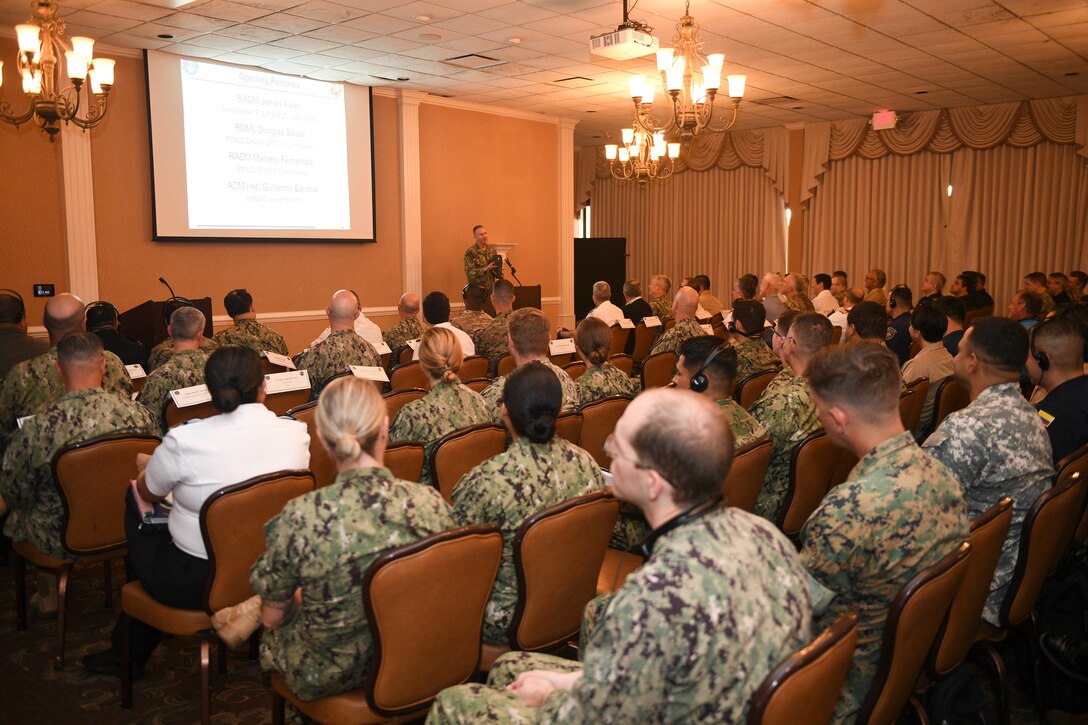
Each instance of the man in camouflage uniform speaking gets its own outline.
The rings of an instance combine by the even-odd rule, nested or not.
[[[253,297],[244,287],[230,291],[224,298],[224,306],[228,314],[234,320],[234,327],[215,333],[214,340],[219,346],[236,345],[247,347],[258,352],[270,351],[282,355],[288,355],[288,348],[282,336],[270,328],[258,322],[253,307]]]
[[[464,255],[464,270],[468,284],[476,285],[490,291],[495,280],[502,277],[501,269],[497,269],[494,258],[498,253],[496,249],[488,243],[488,231],[481,225],[476,225],[472,231],[475,243],[467,249]]]
[[[830,491],[802,529],[801,559],[823,595],[816,598],[817,628],[831,624],[840,614],[853,610],[859,613],[858,636],[853,662],[834,715],[837,723],[855,714],[867,694],[878,663],[887,610],[903,586],[923,569],[936,563],[970,536],[966,507],[957,483],[947,468],[922,451],[902,425],[898,407],[900,378],[897,356],[878,342],[856,342],[832,347],[815,354],[806,371],[820,421],[834,443],[853,452],[860,460],[844,482]]]
[[[170,391],[198,385],[204,382],[204,368],[209,356],[202,346],[205,317],[196,307],[180,307],[173,312],[168,329],[173,345],[174,354],[167,362],[150,373],[136,400],[147,408],[161,424],[163,434],[168,429],[164,417],[165,408],[171,399]]]
[[[811,603],[805,574],[793,546],[769,523],[738,509],[719,506],[720,486],[732,462],[732,442],[723,417],[710,400],[687,391],[656,389],[641,394],[629,405],[609,441],[615,495],[640,507],[654,531],[646,542],[651,557],[611,598],[589,636],[581,664],[546,655],[515,652],[500,657],[489,675],[489,685],[464,685],[442,691],[429,714],[428,723],[586,723],[745,722],[751,696],[768,671],[811,638]]]
[[[79,331],[68,334],[58,343],[56,351],[57,367],[65,392],[56,401],[30,418],[13,436],[0,469],[0,514],[6,508],[12,509],[3,532],[16,541],[29,540],[37,549],[50,556],[66,559],[71,557],[61,545],[63,508],[53,481],[51,462],[56,452],[69,445],[116,433],[158,433],[158,423],[146,409],[123,396],[104,390],[102,384],[106,366],[102,341],[92,333]],[[40,578],[38,598],[31,601],[40,611],[56,610],[56,577]]]

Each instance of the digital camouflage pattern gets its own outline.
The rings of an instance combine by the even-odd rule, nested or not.
[[[485,611],[483,639],[490,642],[505,642],[517,600],[517,581],[513,558],[513,542],[518,529],[525,519],[538,511],[583,494],[604,490],[605,482],[601,470],[588,452],[556,436],[546,443],[533,443],[526,438],[517,439],[502,453],[478,465],[460,479],[452,491],[453,515],[458,525],[494,523],[500,526],[503,536],[502,562]]]
[[[468,284],[475,284],[489,291],[492,289],[495,278],[493,270],[487,270],[486,267],[491,263],[492,259],[498,252],[492,245],[486,244],[482,251],[475,243],[466,250],[464,257],[464,270]]]
[[[817,623],[816,630],[829,626],[841,614],[853,610],[859,613],[857,646],[843,692],[836,708],[835,721],[851,717],[861,706],[876,672],[888,608],[903,586],[923,569],[934,564],[970,537],[967,508],[959,487],[948,469],[921,450],[909,431],[890,438],[868,452],[851,471],[847,480],[830,491],[802,528],[801,561],[816,581],[837,595]]]
[[[578,397],[578,403],[580,407],[599,399],[612,396],[634,396],[639,391],[639,384],[616,367],[607,362],[601,365],[595,365],[587,368],[585,372],[574,381]]]
[[[201,349],[183,351],[175,354],[164,364],[150,373],[136,400],[147,408],[160,424],[163,434],[167,429],[164,413],[166,407],[171,398],[170,391],[197,385],[204,383],[204,368],[210,355]]]
[[[154,347],[153,347],[149,354],[149,366],[152,371],[166,362],[174,355],[174,350],[173,339],[169,337]],[[200,349],[209,355],[218,348],[218,344],[214,338],[202,337],[200,341]]]
[[[749,339],[734,346],[737,362],[736,382],[740,382],[751,376],[772,371],[779,371],[782,366],[781,361],[775,353],[760,339]]]
[[[218,346],[237,345],[250,348],[258,352],[270,351],[282,355],[288,355],[288,348],[282,336],[270,328],[251,318],[246,318],[235,321],[234,327],[221,331],[214,336],[214,341]]]
[[[802,294],[801,295],[785,296],[785,304],[787,308],[803,312],[815,311],[815,307],[809,298]]]
[[[404,318],[382,335],[384,343],[390,348],[391,352],[395,352],[400,348],[407,344],[407,340],[419,339],[427,327],[418,318],[414,317]]]
[[[583,650],[583,675],[570,692],[553,692],[537,710],[526,706],[502,687],[526,669],[570,670],[573,665],[540,655],[513,653],[501,656],[489,677],[489,686],[465,685],[443,690],[428,716],[428,724],[511,723],[744,723],[751,696],[770,670],[811,638],[811,602],[805,573],[791,543],[770,524],[736,508],[724,508],[680,526],[657,539],[651,558],[609,599]]]
[[[534,361],[547,367],[555,373],[560,382],[562,390],[562,403],[561,410],[565,411],[577,409],[578,401],[578,393],[574,382],[567,372],[556,366],[547,358]],[[503,425],[501,417],[501,408],[502,394],[505,386],[506,376],[502,376],[497,379],[483,391],[482,395],[491,413],[492,422],[498,425]]]
[[[465,309],[459,314],[450,320],[450,324],[467,333],[471,338],[475,338],[476,333],[486,327],[493,319],[490,315],[483,311],[474,311]]]
[[[67,393],[28,420],[13,436],[4,457],[0,477],[0,494],[11,510],[3,532],[16,541],[28,540],[42,552],[54,557],[65,559],[71,558],[61,544],[63,517],[63,506],[53,480],[51,461],[56,452],[67,446],[111,434],[122,433],[159,434],[159,424],[144,407],[122,396],[97,388],[91,388]]]
[[[11,369],[0,387],[0,454],[4,451],[17,428],[17,419],[36,414],[64,395],[64,387],[57,369],[57,347],[52,347],[48,352],[17,364]],[[102,387],[107,391],[131,400],[132,381],[120,358],[108,351],[103,351],[106,367]]]
[[[297,588],[302,588],[302,604],[293,618],[278,629],[265,629],[260,646],[261,668],[280,672],[292,692],[306,701],[362,687],[371,655],[371,639],[362,599],[362,581],[366,568],[382,552],[455,527],[448,505],[433,488],[395,479],[387,468],[362,468],[339,473],[333,484],[289,501],[281,513],[265,524],[267,549],[252,567],[250,580],[255,592],[268,601],[284,602],[292,598]]]
[[[747,411],[731,398],[726,398],[715,401],[725,414],[733,435],[734,445],[734,451],[766,436],[767,432],[761,424]]]
[[[1013,517],[1000,557],[982,617],[992,624],[998,625],[1000,608],[1015,568],[1022,524],[1028,509],[1051,483],[1054,474],[1050,441],[1042,422],[1035,410],[1020,394],[1017,383],[1006,383],[988,387],[968,406],[949,415],[925,442],[924,449],[950,469],[962,488],[970,517],[976,517],[1007,495],[1015,501]]]
[[[458,382],[454,383],[439,382],[423,398],[411,402],[400,409],[390,426],[389,441],[415,441],[425,445],[425,456],[420,483],[437,486],[431,466],[431,455],[436,443],[444,436],[457,430],[479,424],[491,422],[491,413],[482,396]]]
[[[349,365],[381,367],[381,359],[374,347],[352,329],[333,332],[319,345],[297,354],[294,359],[297,369],[308,371],[312,386],[311,400],[316,400],[324,386],[336,375],[349,371]]]
[[[679,348],[686,340],[706,334],[697,319],[693,317],[679,321],[669,330],[660,337],[651,349],[651,354],[667,351],[673,351],[679,355]]]
[[[672,318],[672,301],[667,295],[656,298],[646,298],[649,303],[654,315],[658,317],[663,323],[667,320]]]
[[[809,393],[807,381],[787,367],[773,380],[749,410],[754,419],[764,428],[773,445],[772,457],[756,503],[755,513],[771,521],[776,521],[788,489],[791,452],[806,436],[821,428],[814,404]]]
[[[497,374],[497,366],[500,359],[509,352],[508,325],[509,312],[500,312],[485,326],[472,335],[477,354],[485,356],[489,359],[488,375],[494,378]]]

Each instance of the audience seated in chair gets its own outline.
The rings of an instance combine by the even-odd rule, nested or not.
[[[578,356],[586,367],[585,371],[575,379],[579,408],[601,398],[619,395],[624,396],[634,396],[638,391],[638,384],[628,376],[608,362],[609,350],[612,337],[611,328],[599,318],[587,317],[577,327],[574,334],[574,339]]]
[[[706,396],[717,404],[725,416],[732,433],[735,450],[766,436],[766,429],[731,397],[730,392],[735,379],[737,360],[736,349],[718,337],[704,335],[687,340],[681,346],[673,380],[674,385],[680,389],[688,389]]]

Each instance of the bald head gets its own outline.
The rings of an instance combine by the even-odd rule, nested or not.
[[[330,326],[333,331],[353,328],[354,320],[358,317],[360,310],[359,300],[353,292],[344,288],[334,293],[326,311],[330,322]]]
[[[680,287],[674,298],[673,305],[673,313],[677,321],[694,316],[698,307],[698,292],[689,286]]]
[[[402,317],[413,317],[418,314],[420,306],[420,299],[417,294],[410,292],[406,292],[401,297],[398,303],[398,311]]]
[[[82,330],[84,325],[84,303],[80,298],[69,293],[63,293],[50,299],[45,305],[44,324],[48,332],[52,346],[56,346],[65,335],[71,332]]]

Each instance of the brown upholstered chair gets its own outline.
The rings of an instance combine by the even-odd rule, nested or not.
[[[482,393],[486,388],[490,386],[492,381],[486,377],[480,377],[478,378],[466,379],[462,381],[462,384],[477,393]]]
[[[969,393],[952,375],[937,383],[934,400],[934,419],[928,430],[924,432],[923,439],[933,432],[948,415],[967,406],[970,402]]]
[[[638,554],[609,547],[606,550],[597,582],[597,595],[610,593],[619,589],[630,575],[640,567],[645,562],[645,558]]]
[[[425,397],[428,391],[423,387],[413,387],[415,388],[395,389],[382,395],[385,401],[390,422],[391,424],[398,412],[407,404]]]
[[[426,455],[424,446],[416,442],[402,441],[388,446],[385,451],[383,462],[396,478],[408,481],[419,482]]]
[[[561,367],[562,369],[567,372],[571,379],[575,380],[587,370],[585,363],[580,360],[575,360]]]
[[[664,331],[666,332],[672,329],[676,324],[676,318],[671,318],[664,322]]]
[[[182,408],[178,408],[171,397],[163,409],[163,419],[167,429],[171,428],[193,419],[205,419],[218,415],[220,411],[216,409],[211,401],[204,402]]]
[[[306,424],[309,437],[309,448],[310,456],[309,469],[314,475],[316,488],[321,488],[332,483],[337,475],[337,467],[333,458],[321,443],[315,420],[317,401],[312,401],[289,410],[287,415]]]
[[[547,651],[562,647],[580,630],[584,606],[596,596],[598,579],[605,553],[619,510],[619,503],[607,490],[577,497],[535,513],[522,523],[515,537],[513,551],[518,584],[518,597],[506,645],[482,643],[480,669],[487,672],[496,658],[506,651]]]
[[[391,391],[395,391],[413,388],[427,389],[429,384],[418,360],[414,360],[406,363],[402,363],[393,368],[389,375],[389,386]]]
[[[968,311],[966,312],[964,322],[963,324],[965,328],[969,327],[975,319],[992,315],[995,307],[991,305],[986,307]]]
[[[572,353],[561,353],[548,356],[549,361],[554,365],[561,368],[576,359],[576,355]]]
[[[262,375],[266,375],[279,373],[287,371],[288,368],[271,362],[262,356],[261,358],[262,368]]]
[[[922,377],[907,383],[907,390],[900,396],[900,405],[901,421],[907,431],[913,431],[918,428],[926,398],[930,385],[928,378]]]
[[[140,378],[132,379],[132,393],[135,395],[141,392],[146,383],[147,379],[146,376]]]
[[[836,446],[821,428],[812,433],[794,448],[791,455],[789,484],[777,525],[787,536],[796,541],[804,524],[832,488],[846,480],[849,473],[858,460],[851,452]]]
[[[122,708],[132,708],[131,647],[131,621],[137,619],[173,636],[197,636],[200,643],[201,680],[201,723],[210,723],[210,647],[213,638],[211,615],[221,609],[236,605],[254,596],[250,581],[250,569],[266,548],[264,526],[272,518],[280,513],[287,502],[314,490],[314,477],[310,471],[283,471],[256,477],[218,490],[204,502],[200,512],[200,525],[209,563],[209,573],[205,589],[203,610],[186,610],[167,606],[152,598],[137,580],[122,587],[122,610],[127,616],[122,627]],[[221,672],[225,670],[225,645],[219,643],[219,664]]]
[[[400,349],[396,356],[396,365],[404,364],[412,361],[414,356],[414,351],[410,345],[405,344]]]
[[[160,439],[153,435],[125,434],[106,436],[65,447],[55,454],[52,461],[53,480],[63,507],[61,544],[73,558],[58,559],[42,552],[29,541],[17,541],[12,544],[15,574],[17,629],[26,630],[26,562],[58,577],[58,601],[54,669],[63,670],[66,627],[67,586],[70,573],[77,563],[102,562],[105,607],[112,607],[111,560],[126,555],[127,543],[124,525],[124,496],[130,480],[137,476],[136,453],[152,454]]]
[[[267,408],[279,416],[287,415],[290,410],[307,403],[310,399],[312,390],[309,388],[270,394],[265,397],[264,404]]]
[[[920,352],[922,344],[921,339],[912,341],[912,342],[909,348],[908,355],[908,359],[912,359],[916,357],[919,352]]]
[[[635,339],[634,347],[631,355],[635,363],[639,364],[650,354],[657,331],[661,329],[657,326],[649,328],[640,321],[636,326],[633,332]]]
[[[497,376],[503,376],[507,375],[515,369],[516,364],[512,356],[508,352],[499,358],[497,365]]]
[[[833,331],[832,340],[831,344],[839,344],[842,337],[843,329],[835,324]]]
[[[1061,486],[1068,482],[1073,482],[1088,478],[1088,444],[1075,451],[1058,462],[1056,466],[1057,472],[1055,486]],[[1081,517],[1074,533],[1074,539],[1078,542],[1084,542],[1088,536],[1088,500],[1086,500]]]
[[[477,465],[502,452],[506,445],[506,432],[503,427],[491,424],[479,424],[449,433],[437,442],[431,452],[431,469],[434,473],[439,491],[447,501],[451,501],[451,493],[461,477]]]
[[[614,367],[620,370],[629,377],[632,375],[634,368],[634,359],[629,355],[622,353],[609,355],[607,362]]]
[[[723,496],[727,505],[737,507],[749,512],[753,512],[773,451],[773,446],[770,440],[764,437],[736,450],[730,470],[723,484]]]
[[[624,353],[628,339],[633,331],[632,329],[622,328],[617,324],[613,324],[610,329],[611,335],[611,341],[609,351],[609,355],[620,354]]]
[[[750,409],[773,379],[778,375],[779,371],[774,370],[750,376],[736,383],[733,396],[735,401],[746,410]]]
[[[857,637],[857,613],[847,613],[842,615],[810,644],[792,654],[768,674],[752,697],[747,720],[749,725],[792,725],[802,723],[817,725],[829,723],[851,664]]]
[[[390,371],[390,361],[392,357],[392,352],[388,353],[381,353],[379,357],[380,357],[380,364],[383,370]]]
[[[652,354],[643,360],[640,374],[642,390],[647,390],[651,388],[668,386],[672,381],[676,366],[677,356],[675,352],[666,350],[658,353]]]
[[[294,695],[278,672],[270,676],[274,694],[272,720],[277,725],[284,723],[284,702],[289,702],[311,720],[323,723],[360,724],[416,721],[425,714],[435,696],[443,689],[468,681],[477,669],[484,612],[502,555],[502,535],[495,525],[477,525],[440,533],[383,553],[371,562],[364,575],[362,605],[366,612],[372,641],[372,653],[364,686],[358,690],[307,701]]]
[[[612,433],[631,399],[623,396],[609,396],[592,402],[582,407],[581,412],[583,421],[578,445],[592,455],[597,464],[603,468],[608,468],[611,460],[606,454],[604,448],[605,441]]]
[[[575,445],[580,445],[581,433],[583,425],[583,417],[580,412],[572,411],[568,411],[560,413],[556,420],[556,435]]]
[[[482,355],[473,355],[464,358],[461,368],[458,374],[461,379],[470,379],[485,378],[487,375],[489,361],[487,357]]]
[[[857,716],[857,722],[863,725],[893,723],[910,702],[912,693],[927,656],[944,622],[966,572],[971,548],[969,542],[964,542],[952,552],[911,579],[898,594],[889,608],[882,639],[880,660],[870,688]]]

